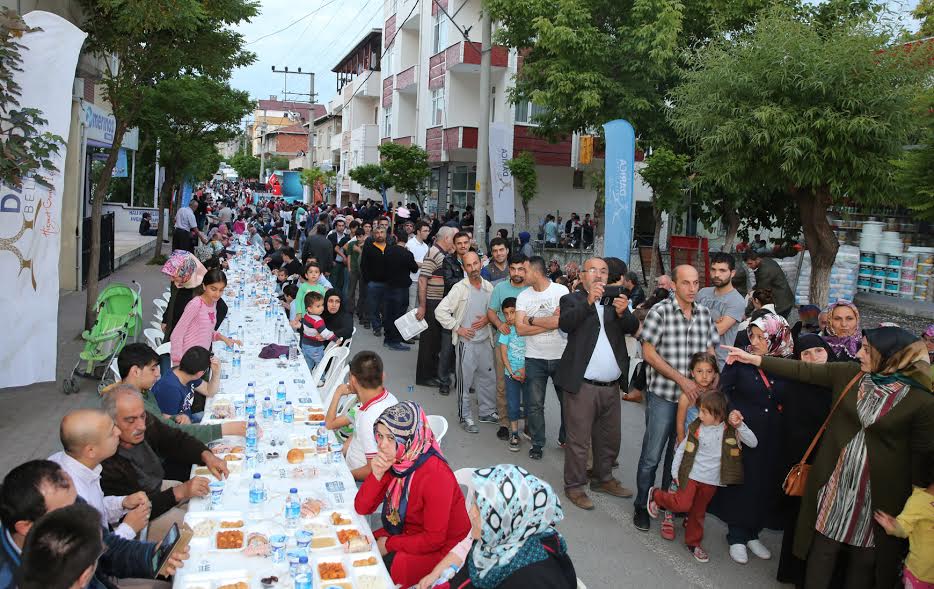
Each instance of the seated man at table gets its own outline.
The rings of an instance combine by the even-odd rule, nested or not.
[[[151,390],[160,377],[159,357],[151,347],[144,343],[130,343],[125,346],[117,357],[118,367],[121,378],[120,384],[129,384],[140,392],[147,412],[162,423],[192,436],[205,444],[226,435],[245,436],[246,430],[246,421],[227,422],[222,424],[201,424],[179,423],[170,415],[164,414]],[[102,393],[106,393],[110,388],[105,388]]]
[[[213,397],[218,391],[220,386],[221,364],[218,358],[212,355],[205,347],[194,346],[185,352],[178,365],[160,377],[152,387],[151,392],[155,397],[162,414],[171,417],[178,424],[199,423],[203,417],[203,411],[193,414],[192,409],[196,392],[205,397]],[[203,377],[209,368],[211,369],[210,379],[205,381]]]
[[[335,395],[357,394],[361,404],[356,413],[353,434],[347,447],[346,462],[355,480],[364,481],[371,472],[371,462],[378,452],[374,429],[375,422],[385,409],[398,403],[397,398],[383,387],[383,362],[379,355],[371,351],[361,351],[351,359],[349,384],[343,384],[336,390]]]
[[[78,497],[70,476],[55,463],[47,460],[32,460],[16,467],[7,474],[0,486],[0,588],[16,587],[15,578],[20,572],[20,568],[28,563],[30,556],[23,554],[27,536],[36,522],[46,514],[77,503],[85,503]],[[107,550],[98,559],[96,572],[89,587],[96,589],[117,587],[138,589],[145,588],[168,589],[170,583],[154,580],[155,572],[152,567],[152,560],[157,548],[156,543],[127,540],[109,532],[104,532],[102,537]],[[186,550],[169,558],[168,573],[173,574],[189,556]]]
[[[228,476],[227,462],[218,458],[201,442],[184,432],[173,429],[150,415],[145,409],[141,394],[132,385],[122,384],[113,387],[103,398],[102,407],[112,418],[120,431],[120,441],[116,454],[102,462],[101,486],[106,495],[129,495],[143,490],[150,499],[152,506],[149,537],[160,541],[173,523],[181,523],[186,510],[177,507],[189,499],[209,494],[209,479],[202,476],[196,476],[183,483],[165,479],[164,462],[206,466],[217,480]]]

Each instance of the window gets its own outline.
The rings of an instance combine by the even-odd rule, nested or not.
[[[573,180],[572,187],[576,189],[581,189],[585,188],[584,181],[584,170],[574,170],[573,175]]]
[[[449,202],[454,205],[455,209],[463,211],[469,206],[475,206],[476,170],[475,166],[454,166],[451,179],[451,194]]]
[[[522,101],[515,104],[515,122],[530,125],[535,125],[534,118],[544,112],[544,108],[530,101]]]
[[[383,130],[382,137],[392,138],[392,128],[391,124],[392,112],[392,107],[390,106],[384,108],[383,123]]]
[[[394,70],[393,69],[393,56],[394,50],[393,46],[388,47],[385,52],[382,58],[381,69],[384,72],[388,74],[392,74]]]
[[[443,125],[444,105],[444,88],[439,88],[431,91],[431,126]]]
[[[447,48],[447,27],[446,18],[442,11],[438,10],[435,14],[432,15],[432,54],[436,54]]]

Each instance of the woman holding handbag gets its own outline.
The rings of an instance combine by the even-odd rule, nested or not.
[[[799,463],[829,414],[834,398],[829,388],[812,384],[796,383],[782,401],[783,430],[779,463],[782,476]],[[779,494],[778,505],[784,531],[778,568],[776,577],[778,581],[802,587],[804,583],[805,561],[794,556],[793,551],[796,524],[801,504],[801,496],[786,495],[780,487],[774,492]],[[833,359],[834,355],[828,344],[817,334],[803,333],[796,339],[794,349],[794,358],[807,363],[824,364]],[[813,455],[808,462],[813,462]]]
[[[845,587],[849,589],[894,587],[897,582],[901,559],[907,550],[906,541],[888,535],[873,520],[874,509],[890,513],[900,510],[912,492],[912,465],[917,458],[934,450],[934,400],[928,356],[923,343],[914,335],[896,326],[863,331],[863,342],[857,354],[858,363],[817,364],[757,356],[730,346],[727,362],[758,366],[768,374],[827,387],[833,391],[835,401],[812,466],[808,472],[795,534],[794,554],[806,559],[805,588],[824,589],[829,585],[838,555],[848,553]]]
[[[725,367],[720,377],[720,388],[729,400],[729,410],[738,410],[758,439],[756,448],[745,448],[742,452],[744,483],[720,488],[712,501],[708,511],[726,523],[730,557],[739,564],[748,563],[748,551],[763,559],[771,559],[771,553],[758,537],[763,527],[776,525],[776,489],[780,488],[782,476],[779,459],[783,423],[780,407],[782,398],[787,395],[792,384],[786,379],[766,374],[754,366],[738,363]],[[747,328],[750,343],[748,352],[758,358],[773,356],[783,358],[791,357],[793,350],[790,328],[782,317],[774,313],[767,313],[751,320]]]

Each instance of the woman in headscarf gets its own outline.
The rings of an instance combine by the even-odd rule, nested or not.
[[[353,321],[353,317],[343,307],[343,301],[342,297],[337,289],[331,288],[326,291],[325,296],[325,309],[321,316],[325,323],[326,327],[342,340],[346,340],[352,337],[354,328]]]
[[[926,327],[922,334],[922,339],[925,344],[928,351],[929,357],[929,362],[934,363],[934,323]]]
[[[207,269],[195,255],[185,250],[174,250],[160,270],[171,280],[171,289],[169,301],[161,321],[163,327],[164,339],[168,341],[176,323],[184,311],[185,307],[192,297],[195,288],[199,287]]]
[[[862,339],[860,328],[860,314],[854,303],[844,300],[840,300],[828,306],[828,324],[825,330],[821,335],[834,352],[834,361],[849,361],[858,362],[857,355]]]
[[[473,475],[474,495],[469,511],[474,543],[463,566],[449,583],[450,587],[465,589],[473,587],[480,589],[574,589],[577,585],[576,573],[568,553],[565,541],[555,527],[564,517],[560,502],[550,485],[517,465],[502,464],[493,467],[478,469]]]
[[[533,249],[530,243],[531,236],[529,232],[522,231],[518,234],[520,245],[519,252],[529,258],[531,258],[534,254]]]
[[[731,558],[741,564],[748,562],[748,551],[760,558],[767,559],[772,555],[758,538],[762,528],[776,525],[777,516],[775,512],[776,492],[784,475],[780,470],[779,458],[782,439],[782,419],[780,404],[790,385],[786,379],[770,377],[755,367],[741,364],[726,365],[720,377],[720,388],[728,396],[730,410],[738,410],[758,439],[758,447],[742,449],[744,484],[719,488],[710,505],[709,512],[723,520],[728,526],[727,538]],[[793,350],[790,327],[780,315],[768,312],[751,320],[747,328],[750,353],[760,357],[791,357]]]
[[[355,510],[362,515],[372,514],[382,502],[382,528],[374,531],[380,553],[384,558],[393,582],[409,588],[430,572],[447,553],[468,535],[470,524],[462,492],[440,449],[421,406],[411,401],[404,401],[387,408],[377,420],[373,432],[377,439],[378,453],[371,461],[371,474],[365,479],[354,500]],[[360,430],[355,435],[366,434]]]
[[[831,391],[827,387],[804,383],[795,383],[782,398],[782,411],[783,423],[779,473],[786,473],[801,461],[808,447],[829,413],[832,401]],[[786,495],[778,488],[773,491],[778,495],[779,509],[782,519],[784,532],[777,575],[778,581],[802,587],[804,583],[805,562],[793,555],[795,528],[801,504],[801,498]],[[794,358],[803,362],[815,364],[824,364],[834,357],[828,344],[815,333],[803,333],[795,341]],[[813,463],[815,454],[811,453],[808,463]]]
[[[808,477],[795,533],[794,554],[807,559],[805,587],[820,589],[828,586],[839,554],[847,553],[846,588],[893,587],[897,583],[901,559],[908,549],[904,540],[889,535],[872,519],[875,510],[891,513],[901,510],[912,491],[913,469],[919,458],[934,450],[934,400],[928,356],[924,343],[907,331],[895,326],[864,330],[861,346],[857,353],[859,364],[848,362],[816,364],[756,356],[732,347],[726,361],[760,367],[768,374],[831,388],[834,400],[842,398],[825,431]]]

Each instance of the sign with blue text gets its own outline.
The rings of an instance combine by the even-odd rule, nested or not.
[[[618,119],[603,125],[606,145],[605,164],[605,176],[604,257],[619,257],[629,266],[633,234],[634,191],[635,139],[634,129],[627,120]]]

